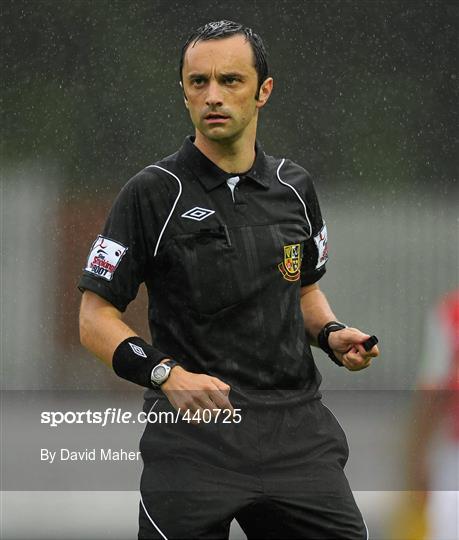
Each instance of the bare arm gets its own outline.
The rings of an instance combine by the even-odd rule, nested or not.
[[[370,336],[355,328],[345,328],[345,329],[334,332],[329,335],[329,344],[335,355],[344,365],[348,369],[352,371],[357,371],[365,368],[369,366],[372,358],[379,355],[378,347],[374,346],[368,353],[361,344]],[[320,289],[317,283],[301,287],[301,296],[300,300],[304,321],[306,331],[313,345],[317,345],[317,336],[324,325],[328,322],[336,319],[323,292]]]
[[[303,315],[306,330],[311,344],[317,345],[317,336],[324,325],[328,322],[333,320],[337,320],[324,294],[320,289],[317,283],[302,287],[300,292],[301,296],[301,308]]]
[[[80,338],[82,345],[111,367],[113,354],[120,343],[129,337],[137,336],[136,332],[123,322],[121,318],[122,313],[110,303],[91,291],[85,291],[83,294],[80,310],[79,326],[80,328]]]

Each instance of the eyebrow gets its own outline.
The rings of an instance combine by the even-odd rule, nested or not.
[[[224,72],[219,75],[221,77],[237,77],[242,78],[246,76],[246,74],[239,72],[234,71],[236,72]],[[187,75],[188,80],[189,79],[200,78],[208,78],[208,75],[204,73],[197,72],[193,72]]]
[[[237,77],[241,78],[245,76],[243,73],[239,72],[227,72],[220,75],[223,77]]]

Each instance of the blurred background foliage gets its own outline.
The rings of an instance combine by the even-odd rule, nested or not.
[[[452,1],[336,1],[174,1],[2,0],[2,164],[10,165],[24,161],[56,167],[66,190],[75,195],[98,189],[116,190],[137,170],[176,150],[192,127],[184,108],[178,83],[178,62],[181,45],[193,28],[211,20],[226,18],[243,22],[261,34],[267,47],[271,72],[275,79],[275,91],[261,119],[259,137],[267,153],[290,156],[324,180],[330,188],[354,189],[369,190],[373,193],[425,190],[451,198],[457,170],[455,154],[457,146],[457,3]]]

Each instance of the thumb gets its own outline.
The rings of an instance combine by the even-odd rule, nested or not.
[[[330,333],[329,338],[329,343],[332,349],[336,350],[340,352],[347,352],[357,348],[356,346],[364,342],[370,336],[366,334],[355,328],[345,328],[345,329],[335,332]]]
[[[369,334],[364,333],[361,331],[355,328],[347,328],[348,332],[346,334],[345,339],[351,344],[360,344],[367,340],[370,336]]]

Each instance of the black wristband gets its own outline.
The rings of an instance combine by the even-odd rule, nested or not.
[[[118,376],[139,385],[149,388],[153,388],[154,386],[151,381],[151,372],[153,368],[164,359],[170,357],[147,343],[141,337],[130,337],[119,344],[113,355],[112,363],[113,369]]]
[[[338,331],[347,327],[345,324],[335,321],[331,321],[326,324],[322,328],[318,335],[317,341],[319,346],[329,357],[334,363],[341,367],[343,366],[342,362],[336,357],[333,351],[329,345],[328,339],[331,332]]]

